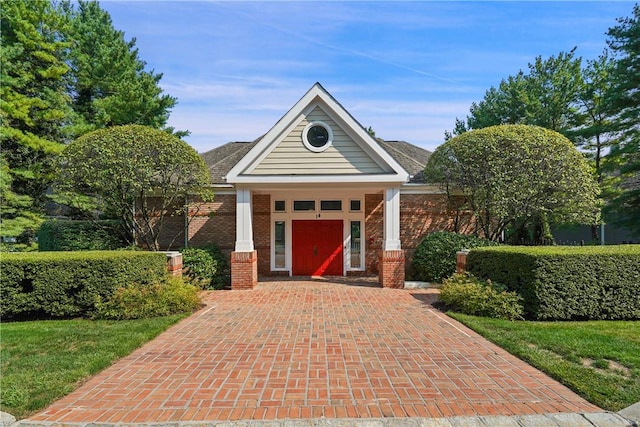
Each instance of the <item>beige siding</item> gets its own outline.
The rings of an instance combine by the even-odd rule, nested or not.
[[[273,151],[269,153],[251,173],[253,175],[289,175],[293,174],[302,175],[329,174],[370,174],[387,172],[379,165],[320,109],[316,107],[311,113],[296,126],[290,134],[285,137]],[[306,125],[313,121],[321,121],[330,126],[333,132],[333,145],[323,152],[317,153],[312,152],[305,147],[302,141],[302,133]]]

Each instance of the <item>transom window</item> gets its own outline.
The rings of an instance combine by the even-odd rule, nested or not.
[[[342,209],[342,200],[321,200],[320,205],[322,211],[341,211]]]
[[[286,210],[286,202],[283,200],[278,200],[274,201],[274,211],[277,212],[285,212]]]
[[[293,207],[294,211],[315,211],[315,200],[297,200],[293,202]]]

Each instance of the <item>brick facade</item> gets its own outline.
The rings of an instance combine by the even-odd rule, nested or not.
[[[458,214],[444,194],[400,194],[400,234],[405,270],[411,276],[411,259],[416,247],[425,235],[431,232],[444,230],[466,232],[473,232],[473,223],[469,214]],[[196,247],[213,243],[230,256],[235,246],[236,218],[235,206],[237,197],[233,194],[217,194],[214,201],[200,206],[198,210],[191,210],[190,215],[194,216],[189,226],[189,246]],[[384,204],[382,193],[364,195],[365,258],[366,274],[379,274],[383,241]],[[252,199],[254,246],[256,250],[256,266],[258,274],[266,275],[275,274],[271,272],[271,198],[269,194],[254,194]],[[184,246],[184,216],[176,216],[165,219],[167,232],[160,241],[168,244],[173,238],[173,246],[163,245],[163,249],[173,249]],[[179,237],[174,238],[177,232]]]

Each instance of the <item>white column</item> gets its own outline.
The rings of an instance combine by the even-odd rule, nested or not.
[[[401,250],[400,231],[400,188],[385,188],[384,207],[384,241],[383,250]]]
[[[252,218],[251,197],[251,193],[250,189],[238,188],[236,194],[236,235],[235,252],[252,252],[254,248],[252,228]]]

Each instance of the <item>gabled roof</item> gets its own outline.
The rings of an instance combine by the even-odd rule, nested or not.
[[[221,146],[201,154],[210,171],[212,184],[226,184],[225,178],[229,172],[238,162],[259,140],[260,138],[251,142],[230,142]],[[410,183],[424,183],[423,172],[431,152],[422,148],[404,141],[386,141],[378,138],[377,141],[410,175]]]
[[[231,167],[226,176],[226,182],[231,184],[254,183],[266,184],[293,183],[393,183],[402,184],[408,182],[409,174],[398,161],[351,116],[320,84],[316,83],[263,137],[256,141],[240,159]],[[297,148],[297,158],[293,158],[291,171],[285,167],[279,172],[264,173],[263,161],[275,150],[286,145],[283,141],[288,137],[290,142],[295,134],[300,141],[300,129],[309,115],[319,113],[325,115],[345,137],[351,148],[358,150],[358,156],[369,164],[368,168],[360,168],[345,154],[348,150],[339,151],[336,146],[333,154],[341,158],[342,166],[346,163],[354,167],[341,169],[321,168],[329,155],[300,152],[302,141]],[[310,167],[301,167],[295,164],[296,160],[307,161]]]

